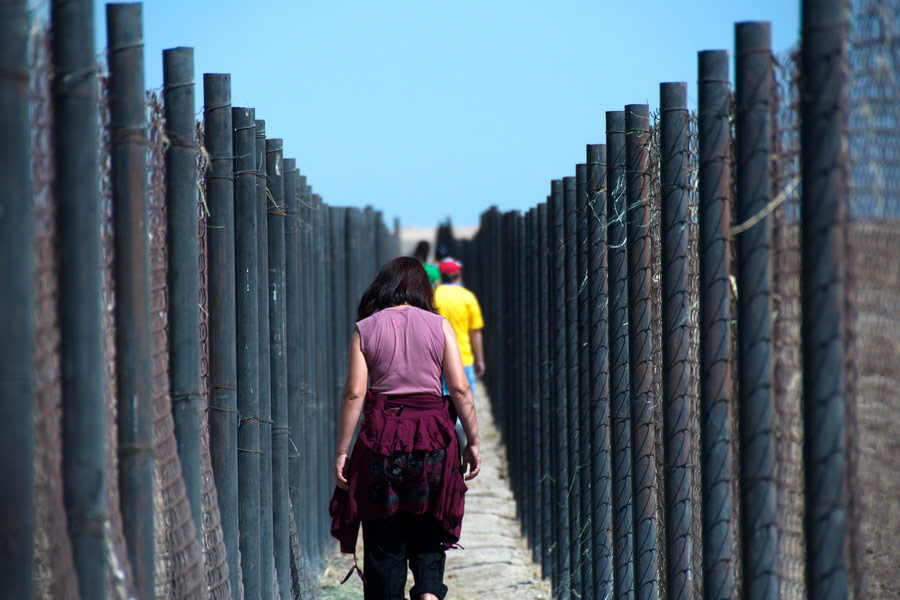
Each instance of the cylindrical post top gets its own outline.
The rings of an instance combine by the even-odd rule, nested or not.
[[[591,165],[600,164],[605,164],[606,160],[606,144],[588,144],[586,148],[587,164]]]
[[[267,153],[270,152],[283,151],[283,140],[280,138],[267,138],[266,141],[266,149]]]
[[[625,127],[625,115],[624,111],[606,111],[606,131],[614,133],[624,133]]]
[[[661,110],[687,110],[687,82],[664,82],[660,84],[660,106]]]
[[[706,50],[698,52],[698,62],[699,80],[701,83],[707,81],[719,81],[723,83],[728,83],[729,70],[728,67],[728,54],[727,50]]]
[[[205,73],[203,78],[205,109],[207,111],[213,110],[230,106],[231,100],[231,93],[230,74],[209,73]]]
[[[765,51],[769,51],[771,47],[771,24],[767,21],[750,21],[746,22],[740,22],[735,24],[735,41],[738,54],[749,52],[756,50]]]
[[[246,127],[253,126],[255,129],[255,109],[246,107],[232,107],[233,125],[235,128],[240,127]],[[238,119],[240,119],[240,125],[238,120]]]
[[[575,177],[571,176],[567,176],[563,178],[563,189],[567,191],[571,190],[575,190],[576,182]]]
[[[193,86],[194,82],[193,79],[194,51],[193,47],[178,47],[163,50],[163,69],[166,90],[176,86]]]
[[[106,4],[108,44],[110,53],[131,49],[142,51],[142,3],[130,3],[128,4]]]
[[[563,188],[563,183],[561,179],[555,179],[551,181],[551,194],[557,194],[561,192]]]
[[[649,105],[645,104],[631,104],[625,106],[625,127],[626,131],[644,131],[649,130]]]
[[[587,164],[576,164],[576,174],[575,178],[576,180],[576,185],[581,185],[586,183],[587,179]]]
[[[265,137],[266,129],[266,124],[265,120],[260,119],[256,119],[255,122],[256,129],[256,133],[257,137]]]
[[[296,162],[296,158],[284,158],[283,163],[284,173],[292,173],[297,171]]]

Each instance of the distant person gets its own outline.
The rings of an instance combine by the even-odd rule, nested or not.
[[[434,302],[438,312],[448,320],[456,335],[464,368],[474,395],[476,377],[483,377],[485,370],[482,330],[484,325],[481,309],[476,296],[461,284],[462,263],[450,257],[446,257],[438,264],[442,283],[434,290]]]
[[[440,273],[438,267],[428,262],[428,258],[430,254],[430,243],[424,239],[418,242],[412,256],[417,259],[422,263],[433,289],[439,283],[440,279]]]
[[[435,250],[435,260],[440,264],[445,258],[449,257],[449,249],[446,243],[439,242]]]

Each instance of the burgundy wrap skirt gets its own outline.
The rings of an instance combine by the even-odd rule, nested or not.
[[[331,534],[338,539],[343,553],[353,554],[361,521],[390,517],[400,510],[416,515],[429,515],[437,522],[441,546],[446,550],[458,542],[464,510],[464,495],[467,489],[460,470],[459,449],[455,429],[456,414],[448,397],[433,395],[386,396],[368,391],[365,399],[360,433],[349,458],[346,473],[349,491],[336,488],[330,502]]]

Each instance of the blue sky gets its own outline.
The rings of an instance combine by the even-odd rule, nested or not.
[[[285,156],[297,157],[301,170],[327,202],[337,205],[373,205],[407,224],[430,225],[447,216],[460,225],[476,223],[480,213],[494,203],[504,210],[529,207],[546,197],[551,179],[574,174],[576,163],[584,161],[584,144],[602,142],[604,113],[634,102],[657,105],[660,81],[687,81],[691,104],[696,98],[696,52],[705,49],[733,49],[733,23],[744,20],[770,20],[773,24],[773,47],[780,52],[796,44],[800,3],[783,0],[568,0],[564,1],[456,0],[452,2],[383,0],[331,0],[296,2],[269,0],[148,0],[144,6],[146,86],[162,86],[161,50],[175,46],[194,46],[198,109],[202,102],[202,72],[231,72],[233,106],[254,106],[271,136],[284,138]],[[103,3],[97,2],[97,46],[106,46]]]

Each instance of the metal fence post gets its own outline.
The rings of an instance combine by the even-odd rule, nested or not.
[[[273,553],[279,588],[282,599],[290,597],[289,539],[288,532],[288,440],[286,326],[285,280],[285,215],[282,150],[283,144],[281,139],[266,139],[266,161],[269,184],[269,202],[267,212],[269,279],[270,357],[272,437]]]
[[[90,0],[74,0],[70,2],[56,2],[51,5],[55,135],[57,218],[60,293],[61,367],[64,493],[75,568],[81,598],[106,598],[106,550],[104,527],[108,512],[107,502],[104,369],[105,359],[103,347],[101,251],[99,199],[99,147],[97,85],[97,68],[95,62],[93,4]]]
[[[257,172],[256,201],[257,219],[257,294],[259,369],[259,401],[260,498],[260,598],[266,599],[274,597],[273,581],[274,557],[273,537],[274,531],[273,508],[272,413],[270,331],[268,239],[268,210],[269,206],[265,120],[255,120],[255,161]]]
[[[129,560],[138,594],[148,597],[154,595],[155,557],[153,485],[154,478],[153,389],[149,257],[146,164],[147,148],[144,91],[141,4],[110,4],[106,7],[110,76],[110,133],[111,179],[115,232],[116,387],[118,399],[118,459],[121,513]]]
[[[551,302],[551,297],[549,284],[548,203],[540,203],[538,207],[537,217],[538,239],[537,257],[538,261],[538,342],[539,353],[538,358],[539,382],[538,395],[539,401],[541,452],[540,466],[541,504],[540,524],[542,574],[544,578],[549,577],[553,571],[551,549],[553,542],[553,512],[552,507],[555,503],[552,470],[552,457],[554,451],[551,434],[550,399],[552,375],[550,368],[550,348],[548,327]]]
[[[287,158],[283,160],[284,173],[283,178],[285,224],[284,228],[285,238],[286,336],[287,392],[287,419],[289,427],[288,446],[288,474],[289,496],[295,519],[299,524],[300,518],[302,479],[302,462],[305,458],[299,450],[300,436],[302,429],[303,414],[301,400],[301,387],[302,383],[300,367],[302,358],[300,305],[299,224],[299,207],[298,172],[296,166],[296,159]]]
[[[689,296],[688,247],[689,219],[689,151],[687,96],[687,83],[660,83],[660,147],[662,320],[662,362],[664,427],[664,477],[666,533],[666,585],[668,598],[690,598],[693,594],[692,557],[695,551],[692,545],[693,504],[691,498],[693,480],[689,437],[692,429],[690,367],[688,353],[691,300]]]
[[[523,533],[527,534],[527,515],[530,508],[530,489],[527,484],[527,471],[531,466],[525,459],[525,450],[531,442],[527,435],[527,408],[520,404],[527,394],[524,378],[527,372],[525,364],[525,351],[528,347],[524,339],[526,328],[524,299],[525,268],[524,264],[526,240],[525,225],[525,215],[515,210],[514,217],[515,246],[516,250],[513,267],[514,278],[513,285],[513,297],[515,304],[513,315],[515,323],[513,330],[515,361],[513,365],[515,369],[514,404],[510,407],[515,424],[510,436],[515,439],[516,457],[516,485],[520,522],[524,529]],[[456,252],[459,253],[460,245],[457,244]]]
[[[256,139],[255,111],[251,108],[232,108],[234,160],[235,256],[236,346],[237,374],[238,448],[239,540],[241,570],[245,600],[260,599],[260,468],[259,429],[259,363],[257,202]]]
[[[588,315],[588,382],[586,390],[589,404],[587,418],[590,424],[590,506],[591,581],[587,597],[610,598],[613,594],[613,539],[611,523],[611,467],[609,413],[609,390],[607,248],[607,200],[606,145],[587,145],[586,202],[585,212],[587,256],[586,264],[587,288],[586,308]]]
[[[528,211],[526,218],[526,259],[524,291],[527,296],[526,323],[528,339],[527,343],[528,353],[526,371],[529,375],[525,397],[527,398],[529,451],[527,471],[528,475],[528,485],[531,494],[530,509],[528,516],[528,532],[532,553],[532,562],[539,562],[541,545],[540,526],[540,514],[542,498],[540,478],[544,475],[540,468],[541,448],[544,440],[540,437],[540,427],[539,410],[540,405],[539,390],[539,323],[537,311],[538,296],[537,209],[533,208]]]
[[[849,591],[848,575],[845,557],[847,539],[845,406],[847,401],[844,378],[843,334],[845,327],[842,311],[844,288],[843,258],[845,213],[848,200],[848,161],[846,129],[847,113],[847,67],[846,40],[848,25],[846,4],[843,0],[806,1],[802,3],[801,83],[800,104],[801,131],[802,317],[804,458],[806,491],[807,581],[810,598],[847,598]]]
[[[324,318],[314,319],[315,331],[315,362],[316,370],[315,374],[314,417],[320,424],[326,425],[326,405],[324,394],[326,388],[327,350],[327,336],[324,325]],[[326,309],[325,287],[327,283],[324,261],[322,204],[320,196],[312,193],[312,198],[315,247],[313,253],[317,283],[314,289],[316,310],[314,314],[324,316]],[[315,512],[319,553],[322,553],[326,548],[329,539],[325,521],[328,496],[332,488],[328,485],[330,472],[327,462],[317,460],[318,476],[315,488],[316,494]],[[330,432],[325,430],[325,427],[319,427],[322,444],[316,447],[329,447],[329,438]]]
[[[550,333],[553,381],[550,410],[552,422],[553,449],[554,499],[554,519],[555,563],[554,586],[559,597],[569,596],[570,562],[570,549],[568,486],[570,480],[569,461],[567,408],[566,333],[565,230],[565,209],[562,180],[553,180],[551,184],[550,221],[548,244],[551,259],[550,274],[550,291],[552,302]]]
[[[306,176],[298,175],[298,200],[300,269],[300,296],[299,317],[303,325],[301,329],[301,342],[302,350],[300,358],[301,406],[305,412],[301,432],[301,480],[303,484],[299,496],[300,500],[299,511],[300,516],[298,524],[300,537],[308,559],[312,559],[313,549],[311,524],[312,520],[311,504],[310,500],[313,486],[312,475],[315,464],[312,456],[314,425],[311,421],[309,407],[311,394],[310,365],[312,348],[311,339],[311,320],[312,310],[310,298],[312,292],[311,265],[309,256],[311,227],[309,222],[310,212],[306,194]]]
[[[625,185],[627,229],[628,290],[629,310],[628,314],[631,384],[631,408],[633,435],[632,457],[633,463],[635,559],[635,580],[636,596],[640,600],[657,598],[659,590],[656,533],[656,463],[654,454],[655,434],[654,414],[656,401],[652,388],[651,267],[650,205],[649,198],[649,109],[647,105],[634,104],[625,106],[625,158],[626,164]]]
[[[577,545],[580,564],[580,586],[577,590],[582,597],[590,597],[593,593],[592,577],[591,510],[590,471],[591,449],[589,371],[590,360],[588,338],[590,334],[588,323],[587,249],[587,164],[576,164],[576,185],[575,208],[576,227],[575,240],[575,253],[576,257],[575,280],[577,311],[576,329],[577,389],[578,458],[578,490],[572,490],[580,496],[578,540]]]
[[[740,427],[741,492],[744,595],[749,600],[777,597],[778,592],[777,563],[778,559],[775,415],[772,381],[771,250],[772,220],[764,215],[759,222],[737,236],[737,284],[738,360]],[[772,198],[770,167],[773,99],[773,70],[770,46],[770,27],[767,22],[736,24],[736,161],[737,165],[736,198],[737,222],[742,223],[765,211]]]
[[[228,562],[232,593],[236,596],[239,588],[238,533],[237,444],[235,319],[233,147],[230,96],[230,74],[204,74],[204,102],[205,144],[210,164],[206,180],[209,215],[207,228],[208,250],[209,342],[209,367],[210,389],[209,421],[212,462]]]
[[[202,383],[200,368],[200,341],[198,335],[200,328],[198,250],[197,172],[196,163],[197,148],[195,128],[193,48],[174,48],[163,51],[165,131],[169,144],[166,150],[166,188],[168,277],[169,379],[174,427],[182,473],[195,527],[199,538],[203,529],[201,446],[202,442],[201,421]]]
[[[699,52],[699,85],[698,144],[699,148],[698,197],[700,305],[701,480],[703,532],[704,597],[710,600],[727,600],[735,596],[735,556],[733,531],[731,407],[734,401],[732,382],[730,286],[728,263],[730,259],[730,216],[731,174],[728,163],[730,156],[730,135],[728,53],[722,50]]]
[[[615,594],[617,599],[633,599],[635,594],[634,573],[634,533],[632,467],[631,461],[632,441],[630,402],[630,372],[628,314],[628,277],[625,179],[625,115],[623,111],[608,111],[606,115],[607,165],[608,275],[609,319],[610,419],[612,454],[613,529],[614,537],[613,551]]]
[[[581,570],[580,566],[581,556],[579,543],[581,508],[579,489],[580,469],[581,460],[579,452],[579,400],[578,376],[577,294],[578,286],[576,268],[576,177],[563,177],[564,243],[564,259],[565,353],[564,361],[566,378],[564,415],[566,420],[566,437],[568,468],[568,477],[565,481],[565,492],[568,503],[569,531],[569,592],[578,592],[580,588]]]
[[[35,351],[34,281],[35,269],[31,184],[31,145],[29,115],[28,62],[29,14],[26,0],[14,0],[5,4],[0,22],[0,39],[4,40],[0,56],[0,128],[5,134],[0,148],[0,171],[4,184],[0,190],[0,288],[0,328],[4,333],[4,343],[0,351],[0,416],[5,427],[0,442],[0,510],[3,521],[0,527],[0,587],[11,597],[27,600],[34,597],[35,475],[34,471],[36,371],[34,361]]]

